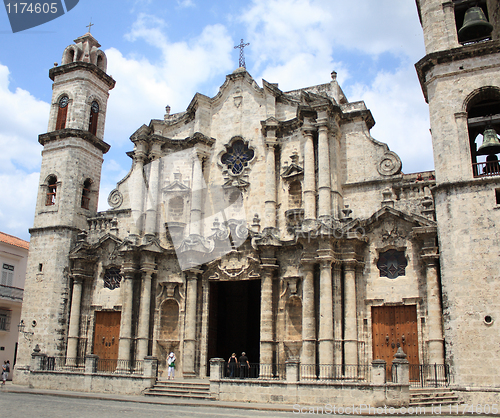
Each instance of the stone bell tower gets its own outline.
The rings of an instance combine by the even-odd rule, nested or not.
[[[500,151],[500,30],[499,2],[494,0],[416,0],[425,40],[426,54],[416,65],[424,96],[429,105],[436,177],[434,193],[438,229],[444,325],[445,357],[451,368],[455,384],[465,387],[500,387],[500,298],[500,243],[498,232],[500,225],[500,168],[498,162]]]
[[[31,235],[22,317],[25,328],[25,338],[20,338],[16,377],[20,382],[23,378],[22,370],[27,370],[33,349],[37,344],[42,352],[50,356],[65,355],[67,339],[68,316],[71,290],[75,278],[69,276],[69,251],[74,246],[78,232],[87,229],[87,219],[97,213],[100,180],[103,156],[109,149],[109,145],[103,141],[107,102],[110,91],[116,83],[106,72],[107,63],[106,57],[99,44],[90,33],[86,33],[65,49],[60,67],[56,64],[48,73],[53,83],[53,93],[47,133],[39,135],[39,142],[43,147],[39,187],[33,227],[30,231]]]

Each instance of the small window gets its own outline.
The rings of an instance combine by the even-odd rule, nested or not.
[[[88,179],[84,182],[82,193],[81,207],[88,210],[90,206],[90,193],[91,181],[92,180]]]
[[[47,182],[47,187],[46,202],[46,206],[50,206],[55,205],[56,200],[57,186],[57,178],[54,176],[50,176]]]
[[[3,309],[0,309],[0,331],[10,331],[10,327],[11,311]]]
[[[14,266],[12,265],[6,264],[4,263],[2,267],[1,285],[10,287],[13,285],[14,271]]]
[[[380,277],[386,277],[390,279],[395,279],[401,276],[405,276],[405,269],[407,265],[407,261],[405,257],[405,253],[403,251],[399,251],[392,249],[380,254],[377,266],[380,272]]]
[[[104,275],[104,287],[113,290],[120,287],[122,277],[120,273],[120,269],[116,268],[117,267],[113,267],[108,269],[107,269]]]
[[[65,129],[66,125],[67,114],[68,108],[69,100],[68,96],[64,95],[66,96],[61,97],[59,101],[58,107],[58,111],[56,125],[56,130]]]
[[[496,189],[495,192],[496,200],[496,204],[499,205],[500,205],[500,189]]]
[[[96,135],[97,131],[97,126],[99,110],[99,105],[97,101],[93,101],[91,105],[90,117],[89,122],[89,130],[92,134]]]

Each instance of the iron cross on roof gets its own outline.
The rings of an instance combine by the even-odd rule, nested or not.
[[[246,67],[244,55],[244,48],[250,44],[248,43],[244,43],[243,39],[241,39],[240,44],[234,47],[234,49],[240,49],[239,60],[239,67],[247,68]]]
[[[90,20],[90,24],[85,27],[88,27],[88,33],[92,32],[91,31],[91,27],[95,25],[91,23],[91,22]]]

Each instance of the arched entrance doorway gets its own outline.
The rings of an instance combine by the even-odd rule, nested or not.
[[[224,281],[210,282],[209,324],[208,347],[208,359],[216,357],[224,358],[226,362],[233,352],[239,357],[244,350],[251,363],[258,363],[260,352],[260,309],[261,287],[260,280],[242,280],[240,281]]]

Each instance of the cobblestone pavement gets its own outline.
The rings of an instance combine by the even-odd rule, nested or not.
[[[243,410],[217,407],[162,405],[121,401],[71,398],[23,393],[24,394],[3,392],[0,396],[0,405],[2,416],[19,417],[56,418],[80,418],[97,417],[114,418],[187,417],[193,418],[240,417],[281,417],[292,416],[291,412]]]

